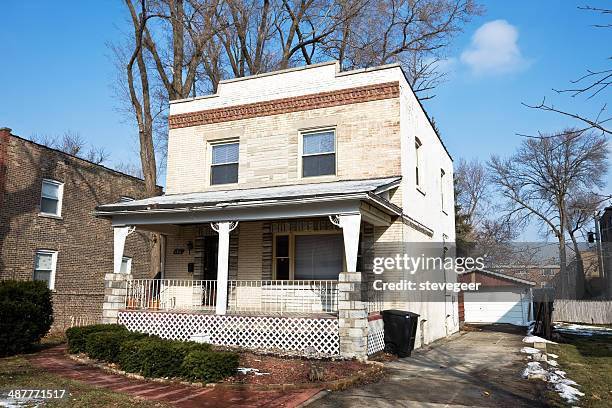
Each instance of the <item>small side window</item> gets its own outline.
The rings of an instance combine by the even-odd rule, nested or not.
[[[421,176],[420,172],[421,158],[421,148],[422,144],[420,140],[417,138],[415,138],[415,169],[416,181],[416,185],[418,188],[421,184]]]

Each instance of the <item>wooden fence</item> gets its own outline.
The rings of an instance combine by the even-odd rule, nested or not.
[[[558,299],[554,301],[553,321],[559,321],[575,323],[596,324],[612,324],[612,301],[600,301],[568,300]]]

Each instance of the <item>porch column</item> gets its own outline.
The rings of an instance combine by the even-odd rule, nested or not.
[[[347,272],[357,272],[356,270],[358,251],[360,227],[361,223],[361,213],[355,214],[342,214],[334,217],[330,215],[330,221],[339,227],[342,228],[343,234]]]
[[[113,265],[113,271],[105,274],[105,281],[104,300],[102,314],[102,323],[108,324],[118,322],[118,314],[119,310],[125,307],[127,294],[127,280],[131,279],[131,275],[120,273],[125,243],[127,237],[133,229],[129,227],[114,227],[114,242]]]
[[[229,240],[230,232],[235,229],[238,223],[225,221],[227,222],[211,223],[211,228],[219,233],[218,252],[217,287],[216,292],[216,315],[225,315],[227,310],[228,280],[229,252]]]
[[[130,227],[114,227],[114,250],[113,269],[113,273],[118,274],[120,272],[124,250],[126,239],[130,232]]]

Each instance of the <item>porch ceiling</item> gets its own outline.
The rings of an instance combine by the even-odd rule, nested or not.
[[[142,225],[177,224],[234,220],[239,221],[309,217],[338,214],[361,213],[366,221],[377,224],[388,224],[392,217],[401,215],[401,209],[384,198],[380,194],[398,186],[402,177],[344,181],[246,189],[242,189],[159,196],[140,200],[103,205],[96,208],[95,216],[111,218],[114,225]]]

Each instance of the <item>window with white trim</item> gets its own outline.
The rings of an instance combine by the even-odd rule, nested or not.
[[[229,143],[222,143],[212,145],[211,175],[210,180],[211,185],[238,183],[239,147],[239,142],[231,142]]]
[[[416,185],[418,188],[421,184],[420,164],[421,160],[421,148],[422,144],[420,140],[417,138],[415,138],[415,169],[416,181]]]
[[[120,273],[125,274],[130,274],[131,272],[132,262],[132,258],[130,257],[124,257],[126,256],[122,257],[122,261],[120,269]]]
[[[308,177],[330,175],[336,175],[335,133],[334,129],[321,131],[302,133],[302,177]]]
[[[40,213],[46,215],[61,216],[63,189],[63,183],[54,180],[44,179],[42,181]]]
[[[54,289],[54,285],[58,251],[42,250],[37,250],[35,256],[33,279],[46,282],[49,289]]]

